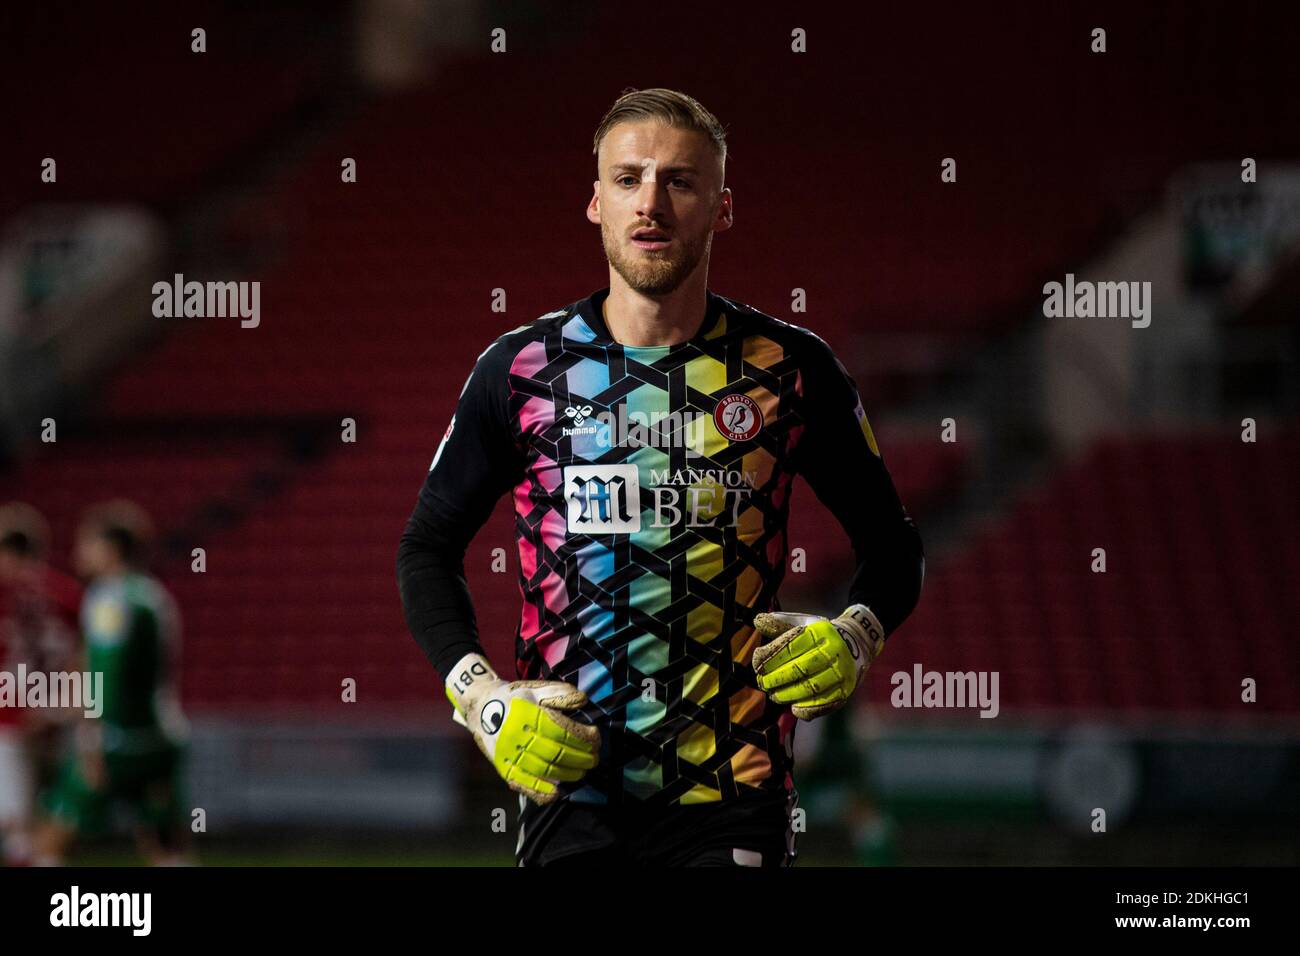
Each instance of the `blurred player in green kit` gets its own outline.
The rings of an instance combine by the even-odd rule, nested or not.
[[[133,813],[138,851],[148,862],[159,865],[189,862],[187,816],[181,800],[180,779],[186,729],[175,692],[180,621],[173,601],[162,585],[145,571],[152,534],[148,516],[132,502],[117,501],[95,507],[82,520],[75,546],[75,567],[88,583],[80,617],[86,654],[84,671],[103,675],[102,716],[82,720],[77,730],[76,744],[56,782],[43,794],[42,805],[48,817],[36,835],[35,862],[53,864],[61,862],[74,836],[102,833],[110,824],[113,805],[123,804]]]

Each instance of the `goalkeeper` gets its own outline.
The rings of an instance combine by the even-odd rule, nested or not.
[[[586,214],[599,227],[609,267],[610,286],[507,333],[484,349],[463,387],[399,545],[397,571],[407,626],[443,679],[453,714],[519,800],[519,865],[618,864],[783,866],[795,859],[793,745],[796,724],[843,708],[919,596],[924,565],[921,542],[883,463],[852,378],[820,337],[706,288],[712,235],[731,226],[731,191],[723,186],[726,150],[722,126],[698,101],[669,89],[625,93],[602,121],[595,137],[598,177]],[[778,611],[777,594],[786,567],[789,496],[799,474],[848,533],[857,561],[844,612],[832,618]],[[513,498],[523,602],[512,673],[498,673],[480,642],[463,566],[466,548],[506,492]],[[661,424],[628,430],[628,420]]]

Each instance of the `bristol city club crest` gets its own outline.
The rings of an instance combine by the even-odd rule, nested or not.
[[[715,424],[719,432],[731,441],[745,441],[753,438],[763,427],[763,418],[760,405],[747,395],[741,394],[732,394],[721,399],[716,407],[713,415]]]

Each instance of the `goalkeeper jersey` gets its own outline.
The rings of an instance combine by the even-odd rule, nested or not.
[[[602,318],[608,288],[502,335],[481,354],[462,390],[399,547],[398,573],[408,626],[444,677],[465,653],[481,651],[463,571],[464,549],[504,493],[513,497],[523,607],[516,639],[517,676],[573,682],[590,698],[580,716],[602,730],[600,765],[565,790],[568,799],[589,802],[698,803],[731,799],[746,790],[791,788],[794,717],[759,691],[749,662],[759,638],[751,624],[756,613],[774,608],[787,561],[787,519],[793,480],[801,474],[844,527],[858,557],[848,600],[871,607],[889,634],[916,605],[923,569],[922,545],[886,470],[852,378],[819,336],[709,291],[703,323],[689,342],[647,348],[616,343]]]

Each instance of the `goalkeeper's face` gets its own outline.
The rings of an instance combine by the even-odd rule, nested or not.
[[[612,267],[632,289],[647,295],[664,295],[676,289],[709,255],[712,234],[731,225],[731,192],[722,186],[724,170],[703,133],[674,128],[656,121],[623,122],[610,129],[599,147],[598,162],[600,176],[587,212],[589,220],[600,225],[603,247]]]

